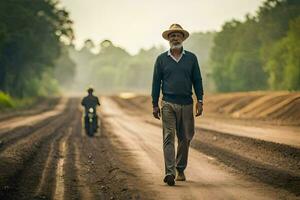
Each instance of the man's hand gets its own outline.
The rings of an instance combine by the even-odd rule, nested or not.
[[[203,103],[198,101],[197,100],[196,107],[196,117],[200,116],[201,114],[202,116],[203,108]]]
[[[153,116],[158,119],[160,119],[161,115],[160,113],[160,109],[157,105],[157,107],[153,107]]]

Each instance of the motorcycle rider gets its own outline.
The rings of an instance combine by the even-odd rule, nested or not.
[[[93,95],[94,89],[91,87],[90,87],[87,89],[88,95],[82,99],[81,104],[85,109],[85,114],[84,119],[85,123],[85,127],[87,127],[89,122],[88,120],[89,120],[88,116],[88,112],[90,108],[93,108],[95,112],[95,116],[94,120],[96,120],[96,126],[98,129],[98,121],[96,109],[97,106],[100,106],[100,103],[98,97]]]

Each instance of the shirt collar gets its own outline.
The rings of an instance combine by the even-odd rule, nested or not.
[[[168,56],[171,56],[171,50],[169,48],[168,52]],[[185,53],[185,51],[182,47],[182,51],[181,55],[184,55]]]
[[[179,58],[177,59],[172,55],[170,49],[168,51],[168,56],[169,56],[178,63],[181,59],[185,53],[185,51],[182,47],[182,51]]]

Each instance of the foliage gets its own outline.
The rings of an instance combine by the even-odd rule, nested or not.
[[[280,90],[284,89],[293,90],[300,90],[300,30],[300,16],[294,20],[290,22],[290,27],[287,36],[278,41],[274,46],[274,47],[270,53],[269,59],[266,64],[266,69],[270,75],[269,80],[269,84],[272,89],[276,89]]]
[[[150,92],[153,72],[153,67],[157,56],[167,50],[162,47],[154,47],[147,49],[142,49],[135,55],[130,55],[125,49],[115,46],[110,40],[105,40],[100,43],[100,51],[96,54],[92,53],[92,48],[95,46],[91,40],[87,40],[83,48],[78,51],[73,48],[70,48],[70,56],[75,62],[77,67],[76,70],[77,72],[75,80],[75,88],[77,89],[84,90],[89,85],[93,85],[102,93],[104,92],[109,93],[121,91]],[[208,65],[208,60],[209,50],[211,49],[214,33],[193,33],[184,45],[184,48],[197,54],[201,61],[205,66]],[[201,67],[202,73],[205,74],[205,67]]]
[[[126,90],[130,90],[141,91],[150,90],[154,62],[157,55],[163,52],[164,48],[158,48],[154,47],[147,50],[141,49],[137,55],[133,56],[128,53],[125,49],[115,46],[110,40],[105,40],[100,43],[100,51],[96,54],[92,53],[92,48],[94,46],[89,39],[83,48],[78,51],[73,48],[70,48],[70,53],[71,57],[75,62],[77,67],[76,70],[77,72],[75,80],[75,85],[76,89],[84,90],[87,86],[92,85],[102,92],[111,93]]]
[[[10,95],[0,91],[0,111],[11,111],[23,109],[30,109],[32,105],[34,105],[38,103],[39,101],[43,100],[43,97],[35,97],[17,98],[11,97]]]
[[[2,110],[4,108],[10,108],[14,107],[15,104],[13,100],[10,96],[10,95],[3,93],[5,92],[0,91],[0,110]]]
[[[62,41],[70,43],[73,38],[72,23],[69,18],[68,13],[63,9],[57,8],[58,1],[46,0],[32,1],[12,0],[0,1],[0,90],[17,97],[34,96],[51,93],[54,88],[49,88],[47,82],[55,76],[49,77],[54,69],[55,61],[60,55],[61,45]],[[52,72],[46,75],[44,74],[48,72]]]
[[[215,85],[212,80],[211,76],[212,70],[211,66],[209,62],[209,56],[211,52],[211,50],[213,46],[213,41],[216,33],[214,32],[208,32],[204,33],[200,32],[194,32],[196,33],[191,33],[189,38],[188,39],[184,44],[184,48],[196,54],[198,59],[199,64],[203,81],[203,86],[204,84],[205,91],[211,91],[215,90]]]
[[[299,71],[300,67],[299,56],[299,27],[300,5],[300,1],[294,0],[267,0],[259,9],[256,16],[250,17],[248,14],[244,22],[233,20],[224,24],[221,31],[216,34],[214,41],[214,46],[210,55],[213,78],[219,91],[238,91],[251,90],[274,89],[280,89],[299,90],[300,84]]]
[[[75,62],[70,58],[69,51],[68,52],[69,47],[65,45],[62,45],[61,49],[61,53],[59,57],[55,60],[54,65],[55,65],[54,72],[54,76],[57,81],[57,83],[54,83],[55,80],[53,80],[53,85],[58,85],[70,88],[73,83],[76,73]]]

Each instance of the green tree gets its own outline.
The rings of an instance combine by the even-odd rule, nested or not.
[[[74,82],[74,79],[76,75],[76,69],[75,62],[71,59],[69,55],[68,46],[64,45],[63,46],[61,49],[61,53],[59,58],[55,61],[54,76],[60,85],[65,87],[70,88],[72,83]]]
[[[214,46],[212,50],[210,58],[211,60],[213,77],[219,91],[236,91],[270,89],[300,89],[296,86],[299,82],[298,72],[299,68],[298,59],[299,52],[297,46],[299,43],[299,37],[295,36],[300,33],[296,31],[299,26],[299,21],[294,19],[300,15],[300,1],[294,0],[266,0],[254,17],[246,16],[246,20],[242,22],[234,20],[230,22],[225,23],[221,31],[217,33],[214,42]]]
[[[276,43],[270,54],[270,58],[266,64],[266,68],[269,74],[270,74],[269,79],[269,83],[272,89],[277,89],[300,90],[300,56],[299,58],[300,52],[300,16],[294,20],[290,22],[290,28],[286,37],[285,37]]]
[[[184,49],[189,50],[197,55],[198,60],[201,70],[202,80],[203,78],[203,84],[205,88],[205,91],[211,91],[215,90],[213,80],[210,76],[212,72],[212,69],[209,62],[209,56],[211,52],[211,50],[213,46],[213,41],[215,36],[215,32],[209,32],[203,33],[201,32],[198,32],[190,34],[190,36],[184,44]]]
[[[35,84],[35,80],[42,81],[45,76],[44,73],[53,70],[55,60],[60,56],[61,41],[70,43],[73,38],[72,23],[66,11],[57,7],[57,1],[45,0],[34,1],[10,0],[0,1],[0,53],[1,57],[0,66],[0,89],[14,96],[21,97],[28,95],[27,91],[31,91],[29,95],[38,95],[39,91],[43,84]],[[32,81],[27,80],[32,78]]]
[[[214,45],[211,52],[211,58],[212,76],[219,91],[231,91],[232,79],[231,75],[230,68],[232,57],[233,52],[234,52],[237,45],[238,41],[232,39],[238,29],[241,25],[242,24],[238,21],[234,20],[224,24],[221,32],[217,33],[214,39]]]

